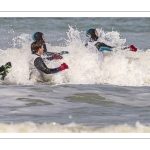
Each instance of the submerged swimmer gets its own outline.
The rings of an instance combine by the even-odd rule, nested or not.
[[[1,80],[5,80],[4,79],[11,70],[12,66],[11,62],[7,62],[6,64],[1,66],[0,69]]]
[[[43,33],[41,32],[36,32],[32,35],[32,39],[36,42],[41,41],[43,44],[44,50],[43,55],[50,56],[46,58],[50,60],[55,59],[61,59],[64,58],[60,55],[67,54],[68,54],[68,51],[63,51],[59,53],[52,52],[48,52],[47,49],[45,41],[45,37]]]
[[[98,33],[96,29],[90,28],[86,30],[86,36],[89,37],[89,42],[85,44],[87,45],[84,46],[89,47],[87,48],[91,51],[89,52],[93,52],[98,53],[98,59],[99,61],[103,61],[103,52],[104,50],[109,51],[111,51],[113,47],[105,44],[106,43],[99,42],[97,41],[99,37],[98,38]]]
[[[112,47],[113,48],[115,47],[106,44],[102,42],[99,42],[98,40],[99,36],[98,38],[98,33],[96,29],[92,28],[88,28],[86,31],[86,36],[89,37],[89,42],[85,44],[86,48],[87,46],[88,48],[91,52],[96,52],[98,53],[99,61],[102,61],[103,59],[103,51],[112,51]],[[122,48],[123,49],[130,49],[130,51],[132,51],[136,52],[137,50],[137,48],[132,45],[131,46]]]

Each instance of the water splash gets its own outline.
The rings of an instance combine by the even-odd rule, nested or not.
[[[63,51],[67,51],[70,53],[64,55],[62,60],[45,61],[48,67],[53,68],[59,67],[63,62],[67,63],[70,68],[66,70],[58,73],[57,74],[45,75],[46,82],[43,84],[109,84],[131,86],[141,86],[150,85],[150,64],[149,55],[150,55],[149,51],[144,52],[139,50],[135,53],[128,50],[121,50],[120,47],[125,45],[126,40],[120,38],[120,34],[116,31],[106,32],[101,29],[97,29],[100,36],[99,41],[104,42],[112,46],[119,47],[110,52],[104,52],[104,60],[101,64],[98,60],[98,57],[96,53],[90,53],[85,46],[84,46],[87,40],[85,36],[85,31],[80,31],[69,26],[68,32],[66,33],[69,39],[65,39],[65,46],[52,46],[48,43],[47,46],[48,51],[58,52]],[[9,61],[11,61],[13,66],[12,71],[8,75],[4,83],[19,84],[34,84],[29,81],[29,70],[28,59],[30,54],[31,56],[30,49],[30,45],[32,41],[31,35],[26,34],[22,34],[13,39],[14,43],[13,48],[8,48],[6,51],[2,50],[0,51],[1,57],[0,64],[4,64]]]

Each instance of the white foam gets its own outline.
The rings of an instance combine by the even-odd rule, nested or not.
[[[84,45],[87,39],[84,35],[85,33],[81,31],[81,32],[69,26],[68,34],[68,39],[66,39],[66,46],[52,46],[47,44],[48,51],[52,51],[56,52],[67,51],[70,53],[68,54],[64,54],[62,60],[46,61],[47,66],[51,68],[55,68],[60,66],[64,62],[70,67],[64,71],[57,73],[58,74],[45,75],[45,79],[47,79],[49,84],[53,83],[54,84],[110,84],[128,86],[143,86],[150,85],[150,65],[149,55],[150,55],[149,51],[144,52],[144,51],[139,50],[136,52],[132,52],[128,50],[122,50],[119,48],[125,44],[126,40],[120,38],[120,34],[116,31],[106,32],[106,33],[101,29],[97,29],[101,36],[99,40],[108,44],[112,46],[116,46],[119,47],[112,52],[104,52],[104,61],[101,63],[98,61],[97,54],[89,53],[87,49]],[[30,54],[30,44],[32,43],[31,36],[32,35],[22,34],[13,41],[18,42],[23,46],[19,49],[15,48],[10,48],[5,51],[1,50],[0,52],[1,56],[0,64],[3,64],[9,61],[13,62],[12,63],[12,70],[6,78],[6,82],[14,84],[34,84],[29,79],[29,71],[28,58]]]
[[[0,123],[0,132],[3,133],[149,133],[150,131],[150,126],[143,125],[138,122],[134,125],[136,126],[131,126],[127,124],[125,124],[113,125],[102,128],[98,128],[85,126],[73,123],[64,125],[59,124],[55,122],[49,123],[38,124],[31,122],[23,122],[25,123],[12,124],[14,123],[8,124]]]

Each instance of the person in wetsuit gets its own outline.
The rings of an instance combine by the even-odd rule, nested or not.
[[[87,46],[88,48],[90,51],[90,52],[94,53],[98,53],[98,59],[99,61],[103,61],[103,52],[104,50],[109,51],[111,51],[113,47],[105,44],[106,43],[104,43],[97,41],[99,37],[98,38],[98,33],[96,29],[92,28],[88,28],[86,31],[86,36],[89,37],[89,42],[85,44],[86,48]]]
[[[58,59],[62,59],[63,57],[59,55],[66,54],[68,54],[68,51],[63,51],[60,53],[48,52],[47,49],[45,41],[45,37],[43,33],[41,32],[36,32],[32,35],[32,39],[37,42],[39,41],[43,42],[43,44],[44,50],[43,55],[49,56],[46,58],[49,60]]]
[[[86,31],[86,36],[90,38],[89,42],[85,44],[86,48],[87,46],[91,52],[96,52],[98,51],[99,60],[102,61],[103,59],[103,52],[104,50],[108,51],[112,51],[112,47],[113,49],[114,47],[104,44],[106,43],[99,42],[97,41],[99,37],[98,38],[98,33],[96,29],[92,28],[88,28]],[[137,50],[137,48],[133,45],[129,45],[131,46],[126,46],[121,48],[122,50],[129,49],[131,51],[136,52]]]
[[[12,66],[11,62],[7,62],[6,64],[1,66],[0,68],[0,72],[1,78],[0,79],[3,80],[5,80],[3,79],[7,76],[7,72],[8,73],[12,70],[9,70],[13,67]]]
[[[31,50],[32,54],[29,60],[29,63],[30,75],[29,79],[32,79],[36,81],[41,82],[43,81],[43,73],[47,74],[51,74],[58,73],[58,72],[63,70],[68,69],[68,65],[65,63],[61,64],[61,66],[56,68],[48,68],[41,57],[42,53],[43,54],[44,49],[43,42],[41,41],[37,41],[39,42],[33,42],[31,45]]]

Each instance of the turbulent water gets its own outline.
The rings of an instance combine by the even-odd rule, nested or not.
[[[0,97],[0,132],[45,132],[70,133],[91,132],[89,133],[110,132],[112,133],[117,132],[121,133],[124,132],[150,132],[150,55],[150,47],[149,43],[150,31],[150,18],[119,18],[115,17],[109,18],[97,18],[91,17],[79,18],[66,18],[62,17],[58,18],[17,18],[0,18],[0,56],[1,54],[0,65],[4,64],[10,60],[12,63],[12,70],[0,85],[1,94]],[[68,63],[69,69],[52,75],[45,75],[45,82],[41,83],[34,83],[29,80],[29,68],[28,59],[31,54],[30,47],[32,41],[32,34],[37,31],[43,32],[46,39],[48,51],[59,52],[68,50],[69,54],[64,54],[61,60],[46,61],[47,66],[51,68],[59,67],[62,62]],[[89,40],[85,35],[86,28],[96,28],[99,34],[99,41],[100,41],[115,47],[112,52],[104,52],[104,60],[101,64],[97,58],[97,54],[91,54],[84,45]],[[133,52],[128,50],[121,50],[121,46],[128,46],[133,45],[138,48],[137,52]]]

